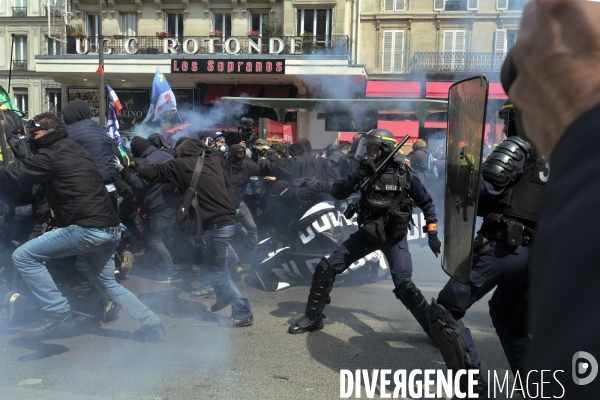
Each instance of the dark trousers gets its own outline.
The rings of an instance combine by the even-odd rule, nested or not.
[[[245,230],[247,235],[246,240],[246,245],[249,251],[254,252],[258,245],[258,236],[257,227],[252,215],[246,203],[242,200],[240,203],[239,211],[236,217],[236,222],[242,226]]]
[[[353,234],[337,249],[328,257],[329,262],[334,266],[338,274],[344,271],[353,263],[371,253],[377,250],[381,250],[388,262],[394,286],[397,286],[407,278],[412,278],[412,259],[408,247],[407,239],[405,235],[400,238],[394,239],[389,238],[384,244],[375,244],[367,240],[362,230],[360,230]]]
[[[497,287],[489,303],[490,307],[490,312],[508,358],[522,359],[528,342],[527,334],[522,327],[518,327],[508,322],[515,319],[508,316],[514,314],[522,296],[527,287],[527,268],[529,257],[529,247],[512,247],[502,241],[490,241],[488,249],[474,256],[471,275],[471,283],[463,284],[451,279],[445,286],[440,293],[437,301],[452,313],[457,320],[463,318],[469,308],[476,302],[492,290]],[[469,328],[464,328],[461,333],[474,367],[478,369],[481,363],[478,355]]]
[[[151,256],[148,261],[156,257],[163,265],[165,273],[170,275],[175,274],[175,271],[172,258],[168,250],[163,243],[163,237],[174,211],[173,209],[169,208],[166,209],[148,216],[149,224],[148,222],[147,239],[147,256]]]

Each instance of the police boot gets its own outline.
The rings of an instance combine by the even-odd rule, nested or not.
[[[429,323],[427,316],[428,304],[421,292],[415,285],[410,278],[406,278],[403,282],[398,285],[393,291],[397,298],[402,302],[415,318],[418,323],[419,323],[426,334],[433,340],[434,339],[430,332]]]
[[[324,257],[316,267],[313,277],[305,313],[297,318],[294,324],[289,327],[288,333],[293,334],[299,334],[311,331],[324,329],[323,320],[325,316],[322,313],[326,304],[329,304],[330,300],[329,293],[331,292],[335,278],[337,272],[331,263]]]

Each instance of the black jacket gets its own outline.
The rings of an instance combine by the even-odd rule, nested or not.
[[[564,389],[556,384],[545,384],[544,393],[547,397],[564,395],[564,399],[594,399],[600,392],[600,376],[587,385],[576,385],[572,379],[574,356],[577,352],[588,352],[600,363],[600,342],[597,335],[600,330],[600,310],[597,306],[598,300],[598,283],[600,279],[598,235],[600,216],[598,209],[600,194],[600,158],[597,153],[600,145],[600,104],[577,118],[559,140],[552,155],[550,172],[538,218],[537,233],[533,244],[530,277],[530,327],[533,340],[528,354],[529,370],[536,369],[535,380],[540,378],[539,370],[563,371],[556,374]],[[555,382],[551,374],[547,373],[550,382]]]
[[[62,130],[57,130],[30,142],[34,156],[11,164],[0,170],[0,185],[17,185],[23,187],[30,187],[35,184],[41,184],[54,215],[55,226],[64,227],[71,225],[78,225],[84,227],[105,227],[118,225],[120,221],[110,199],[102,179],[94,162],[83,148],[68,137],[67,133]]]
[[[325,178],[321,162],[308,151],[300,151],[297,155],[287,158],[278,159],[275,163],[265,159],[260,162],[261,172],[262,176],[274,176],[278,179],[282,179],[291,182],[295,179],[305,177],[315,177],[320,180],[326,179]]]
[[[236,143],[229,148],[229,153],[224,163],[224,168],[229,178],[231,184],[235,192],[235,195],[238,203],[242,200],[245,194],[247,184],[252,176],[259,175],[260,169],[256,163],[247,157],[237,157],[237,153],[239,149],[244,148]]]
[[[198,181],[196,189],[201,212],[202,223],[209,229],[211,224],[218,224],[235,221],[236,212],[229,199],[225,186],[222,162],[222,155],[218,155],[217,152],[206,152],[204,165]],[[190,138],[177,147],[177,158],[151,166],[145,166],[138,169],[138,174],[142,177],[151,181],[164,183],[171,182],[183,193],[190,185],[198,157],[205,148],[201,141],[196,138]]]
[[[99,124],[91,119],[91,112],[88,104],[83,101],[76,101],[68,104],[62,109],[63,119],[67,125],[67,132],[70,138],[72,139],[84,148],[92,158],[96,164],[105,184],[114,183],[118,178],[118,173],[114,165],[112,145],[113,140],[107,135]]]
[[[141,208],[142,214],[146,214],[151,215],[175,206],[174,201],[163,189],[163,184],[145,180],[134,174],[130,173],[127,169],[123,169],[121,175],[125,181],[131,185],[136,191],[136,196]],[[147,163],[147,165],[153,165],[160,164],[166,161],[174,159],[171,155],[152,146],[150,146],[141,156]]]

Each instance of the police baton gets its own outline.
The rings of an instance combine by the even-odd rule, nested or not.
[[[389,163],[393,160],[395,155],[400,149],[409,139],[411,135],[406,135],[397,145],[394,149],[380,165],[375,171],[374,173],[367,178],[360,184],[359,189],[361,190],[371,183],[374,180],[386,169]]]

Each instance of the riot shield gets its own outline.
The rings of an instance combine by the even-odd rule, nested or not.
[[[450,87],[448,101],[448,127],[446,143],[446,174],[444,226],[442,268],[449,276],[462,283],[469,283],[470,277],[475,229],[484,134],[489,83],[485,77],[481,76],[457,82]]]

